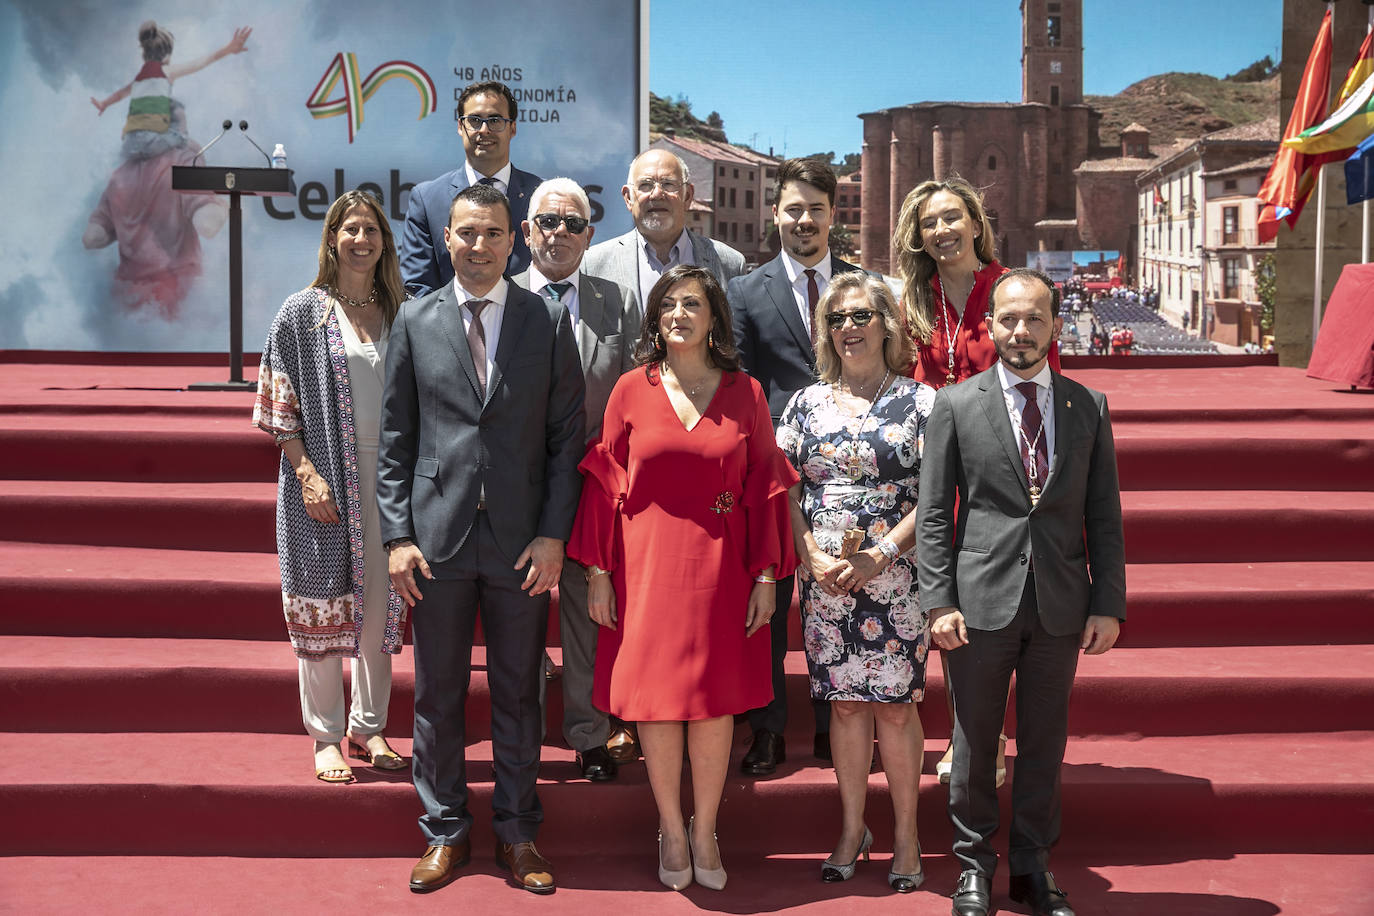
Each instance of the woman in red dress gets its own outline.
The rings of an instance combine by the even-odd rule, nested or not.
[[[1006,269],[996,261],[993,230],[980,193],[964,179],[952,176],[942,181],[925,181],[914,188],[903,201],[892,243],[903,288],[905,323],[916,349],[911,376],[937,389],[961,382],[994,366],[997,356],[987,324],[991,286]],[[949,782],[953,753],[952,742],[935,768],[941,783]],[[1005,734],[998,745],[997,786],[1005,783]],[[1058,340],[1052,342],[1048,360],[1053,371],[1060,371]],[[953,719],[952,698],[947,690],[946,701],[951,723]],[[947,659],[941,652],[942,667],[948,683]]]
[[[715,837],[716,817],[729,762],[734,715],[768,703],[772,695],[767,623],[774,611],[775,580],[795,569],[787,494],[799,478],[775,444],[767,402],[758,383],[739,369],[725,294],[709,271],[682,265],[667,271],[650,293],[635,358],[641,367],[622,376],[609,398],[601,437],[580,466],[586,480],[568,555],[587,567],[589,613],[600,625],[592,698],[598,707],[627,721],[635,721],[660,820],[659,878],[676,891],[695,881],[711,889],[723,889],[726,879]],[[685,822],[680,801],[684,740],[691,764],[695,816]]]

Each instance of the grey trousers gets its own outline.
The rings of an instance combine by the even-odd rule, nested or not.
[[[603,747],[610,734],[609,717],[592,704],[592,690],[599,625],[589,617],[587,606],[587,585],[583,566],[571,560],[566,560],[559,585],[560,635],[563,657],[562,685],[564,706],[563,733],[570,747],[581,753],[599,746]]]
[[[1000,826],[995,776],[997,751],[1011,675],[1015,671],[1017,720],[1009,854],[1010,874],[1019,875],[1048,869],[1050,847],[1059,839],[1061,820],[1060,773],[1066,744],[1069,700],[1079,653],[1080,634],[1058,637],[1050,635],[1040,623],[1031,573],[1019,611],[1007,627],[994,631],[969,629],[969,644],[948,653],[950,684],[955,709],[954,750],[948,809],[954,832],[953,850],[963,867],[992,878],[998,859],[991,841]]]

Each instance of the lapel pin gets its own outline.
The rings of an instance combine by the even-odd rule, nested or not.
[[[1072,405],[1071,401],[1067,400],[1065,404],[1066,408],[1070,408],[1073,406]]]

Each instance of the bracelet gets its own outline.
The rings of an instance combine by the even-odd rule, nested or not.
[[[603,569],[593,564],[586,567],[585,577],[588,581],[597,576],[609,574],[609,570]]]
[[[401,537],[386,541],[383,545],[388,552],[399,546],[414,543],[411,537]]]
[[[776,578],[765,574],[759,574],[754,578],[754,582],[760,584],[776,584],[777,580]]]
[[[877,541],[877,546],[880,551],[890,562],[896,559],[901,555],[901,551],[896,542],[887,535]]]
[[[273,434],[277,445],[280,446],[286,442],[295,439],[303,439],[303,431],[299,430],[289,433]]]

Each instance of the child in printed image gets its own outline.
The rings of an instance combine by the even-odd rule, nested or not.
[[[131,99],[122,136],[122,164],[114,171],[82,237],[86,249],[104,248],[117,240],[120,260],[113,283],[114,297],[128,310],[152,302],[166,319],[176,318],[191,282],[202,273],[198,236],[213,237],[224,226],[228,205],[217,195],[175,193],[171,188],[171,167],[193,164],[201,145],[188,138],[184,106],[171,95],[172,83],[229,55],[243,52],[252,28],[238,28],[229,42],[215,52],[184,65],[170,66],[174,36],[151,20],[138,27],[144,63],[134,80],[103,100],[90,99],[99,113],[125,98]]]

